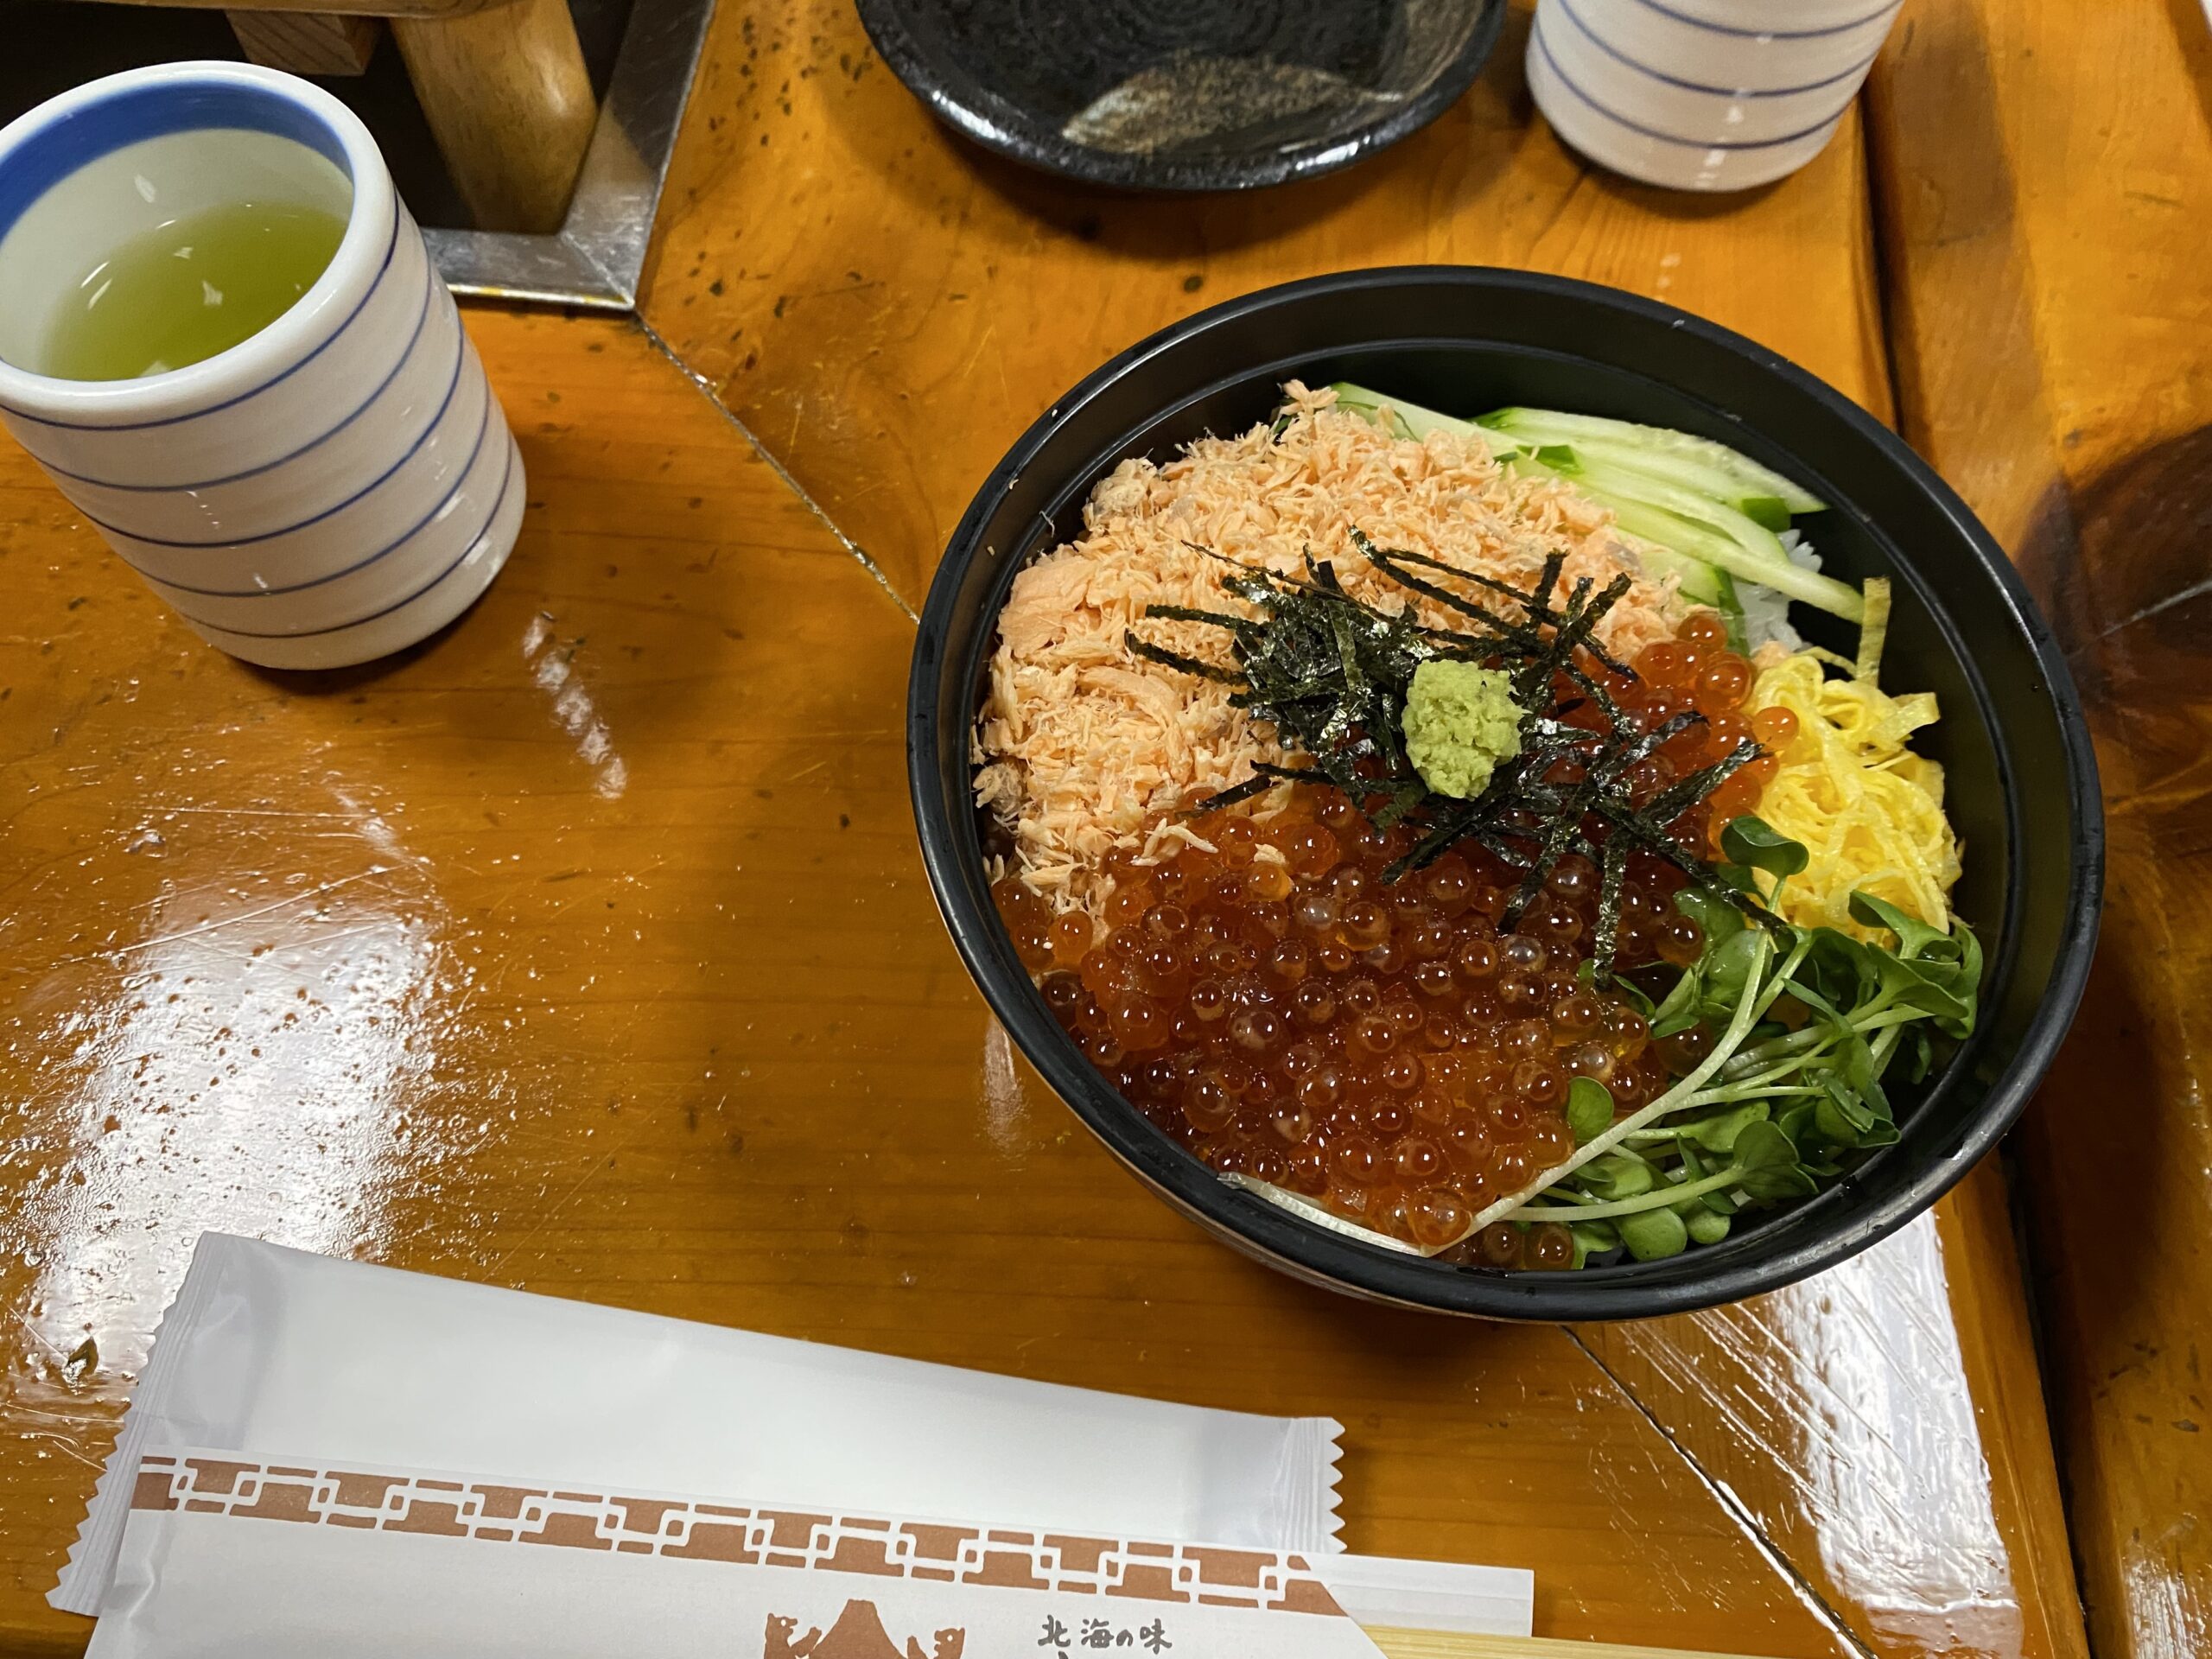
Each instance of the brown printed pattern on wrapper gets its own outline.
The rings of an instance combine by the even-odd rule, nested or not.
[[[1020,1588],[1116,1599],[1344,1617],[1335,1599],[1299,1554],[855,1516],[777,1507],[749,1507],[500,1483],[154,1453],[141,1459],[131,1508],[443,1536],[478,1542],[519,1543],[872,1576]]]

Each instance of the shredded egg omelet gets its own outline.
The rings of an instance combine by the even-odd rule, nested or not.
[[[1758,813],[1777,830],[1806,845],[1808,868],[1783,884],[1776,907],[1784,919],[1804,927],[1826,924],[1866,941],[1886,937],[1854,921],[1847,910],[1852,892],[1863,888],[1939,929],[1949,928],[1948,891],[1961,872],[1960,844],[1943,811],[1943,770],[1905,747],[1910,734],[1939,718],[1936,697],[1927,691],[1891,697],[1867,678],[1830,678],[1811,652],[1798,652],[1770,663],[1757,675],[1745,709],[1785,708],[1797,719],[1797,731],[1780,753],[1781,768],[1762,794]]]

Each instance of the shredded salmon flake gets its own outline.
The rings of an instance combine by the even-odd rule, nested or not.
[[[1001,617],[985,703],[972,740],[976,799],[1014,837],[1014,856],[995,860],[994,880],[1012,870],[1061,911],[1098,912],[1114,884],[1101,865],[1116,849],[1154,861],[1172,840],[1204,844],[1205,823],[1169,816],[1192,791],[1227,789],[1250,778],[1254,760],[1283,760],[1271,727],[1230,706],[1230,688],[1147,661],[1127,648],[1126,630],[1186,655],[1226,662],[1224,633],[1198,623],[1144,620],[1154,603],[1251,614],[1255,607],[1221,589],[1224,567],[1209,553],[1282,574],[1301,569],[1305,555],[1334,562],[1338,578],[1356,598],[1395,612],[1409,599],[1424,624],[1451,626],[1454,613],[1372,569],[1350,542],[1355,526],[1378,546],[1418,552],[1499,580],[1532,586],[1548,554],[1563,555],[1565,585],[1586,576],[1598,588],[1625,571],[1634,585],[1599,623],[1599,641],[1623,660],[1673,633],[1688,607],[1613,532],[1611,514],[1560,480],[1519,478],[1496,462],[1481,440],[1436,431],[1420,442],[1396,438],[1363,416],[1334,409],[1335,392],[1289,383],[1282,430],[1262,423],[1237,438],[1201,438],[1166,465],[1128,459],[1096,486],[1084,508],[1083,535],[1033,561],[1017,575]],[[1249,810],[1263,822],[1281,808],[1282,790],[1259,798]]]

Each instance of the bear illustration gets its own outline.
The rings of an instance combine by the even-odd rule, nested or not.
[[[796,1618],[772,1613],[766,1622],[761,1659],[962,1659],[964,1647],[964,1630],[942,1630],[934,1633],[932,1648],[925,1652],[917,1637],[909,1637],[903,1649],[893,1643],[873,1602],[850,1599],[827,1633],[816,1627],[798,1637]]]

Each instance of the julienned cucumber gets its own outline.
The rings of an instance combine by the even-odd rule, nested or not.
[[[1623,531],[1677,557],[1682,593],[1737,620],[1741,614],[1732,589],[1719,587],[1729,577],[1774,588],[1789,597],[1855,622],[1865,612],[1858,590],[1791,563],[1775,531],[1787,527],[1789,511],[1821,511],[1825,504],[1789,480],[1716,442],[1662,429],[1551,411],[1516,408],[1498,410],[1475,422],[1460,420],[1349,384],[1337,384],[1338,405],[1380,420],[1387,410],[1395,431],[1418,439],[1435,429],[1482,437],[1498,458],[1520,470],[1570,478],[1583,492],[1613,510]],[[1701,577],[1690,565],[1710,567]]]
[[[1705,563],[1740,580],[1766,586],[1807,604],[1855,622],[1864,617],[1864,597],[1849,585],[1793,563],[1776,535],[1731,507],[1637,474],[1594,467],[1572,445],[1548,445],[1537,451],[1503,451],[1493,444],[1497,458],[1516,467],[1569,477],[1585,493],[1613,510],[1620,527],[1630,534]]]
[[[1718,442],[1675,430],[1599,417],[1522,407],[1507,407],[1477,418],[1477,425],[1506,434],[1523,445],[1569,443],[1592,459],[1605,459],[1662,477],[1745,511],[1745,501],[1774,500],[1789,514],[1823,511],[1827,504],[1790,480]]]
[[[1515,469],[1545,477],[1569,477],[1590,496],[1614,512],[1617,527],[1632,538],[1647,568],[1660,577],[1674,574],[1684,598],[1713,607],[1723,615],[1733,645],[1743,645],[1743,612],[1731,574],[1714,556],[1716,551],[1726,552],[1720,537],[1702,527],[1636,500],[1613,498],[1589,486],[1571,446],[1550,446],[1535,453],[1494,445],[1493,453]]]
[[[1366,415],[1371,421],[1382,422],[1387,410],[1389,428],[1401,436],[1420,440],[1433,431],[1442,430],[1462,437],[1480,436],[1488,443],[1491,436],[1471,421],[1447,416],[1348,383],[1334,383],[1338,407]]]
[[[1579,444],[1547,444],[1535,449],[1537,454],[1571,476],[1584,479],[1610,497],[1636,501],[1704,525],[1738,545],[1746,556],[1769,565],[1788,565],[1789,560],[1777,534],[1734,506],[1654,474],[1609,463]],[[1524,443],[1518,447],[1524,452],[1532,447]]]

